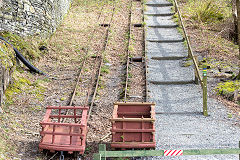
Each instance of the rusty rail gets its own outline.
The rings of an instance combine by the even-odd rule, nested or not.
[[[126,74],[125,89],[124,99],[125,103],[127,100],[128,84],[129,75],[128,77],[129,71],[130,52],[129,48],[131,36],[131,32],[132,28],[131,26],[132,22],[131,18],[132,20],[132,0],[130,2],[130,8],[129,17],[129,21],[128,36],[128,40],[127,47],[128,45],[127,50],[127,59]]]
[[[92,97],[90,108],[88,113],[88,117],[87,121],[89,120],[92,110],[95,98],[97,93],[97,88],[98,90],[99,83],[101,72],[101,70],[103,62],[103,53],[105,52],[108,45],[109,39],[110,27],[113,20],[114,14],[115,12],[116,2],[115,0],[114,6],[112,12],[111,18],[108,26],[106,27],[108,27],[106,33],[105,41],[103,49],[100,55],[101,59],[99,68],[96,82],[95,89],[93,95],[93,99]],[[90,96],[90,94],[87,95]]]
[[[129,72],[130,56],[130,51],[129,49],[131,37],[132,31],[132,10],[133,0],[131,0],[130,2],[129,21],[128,36],[128,40],[127,47],[128,45],[127,52],[127,56],[126,73],[125,87],[124,92],[124,102],[128,101],[127,100],[129,83],[128,84],[129,76]],[[141,25],[144,27],[142,27],[143,31],[143,42],[144,44],[142,48],[142,52],[144,52],[141,54],[144,54],[144,62],[145,78],[145,102],[147,102],[148,93],[147,90],[147,81],[146,77],[147,73],[147,66],[145,50],[145,44],[146,44],[144,40],[145,40],[145,26]],[[142,22],[144,22],[144,13],[143,15],[144,7],[144,3],[145,2],[141,1],[142,9]]]
[[[68,105],[71,106],[72,106],[73,102],[74,99],[76,94],[77,88],[79,85],[80,79],[82,75],[83,67],[84,69],[87,59],[88,61],[89,55],[88,49],[90,45],[90,43],[93,39],[96,32],[96,28],[98,27],[95,27],[87,44],[86,51],[85,49],[85,54],[83,58],[83,61],[80,68],[76,83],[74,87],[74,89],[72,93],[72,95],[70,99],[70,101]],[[97,22],[99,22],[101,15],[102,17],[103,12],[104,4],[101,8],[100,12],[97,19]],[[70,110],[66,110],[65,116],[66,115],[67,115],[69,111]],[[64,123],[66,119],[63,119],[62,122]]]
[[[144,42],[143,46],[144,58],[145,58],[144,62],[145,70],[145,97],[146,95],[145,100],[145,102],[148,102],[148,94],[147,79],[147,57],[145,49],[146,51],[146,46],[145,31],[145,27],[147,26],[143,25],[143,44]],[[144,1],[142,1],[142,22],[145,22],[144,13]]]

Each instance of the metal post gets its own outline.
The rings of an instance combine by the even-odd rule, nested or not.
[[[204,116],[208,116],[207,107],[207,67],[205,63],[203,66],[203,114]]]
[[[64,156],[63,151],[61,151],[60,160],[64,160]]]

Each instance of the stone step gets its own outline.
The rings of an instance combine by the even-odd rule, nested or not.
[[[147,75],[147,79],[150,83],[162,85],[175,84],[173,85],[180,84],[185,84],[194,83],[194,78],[195,78],[194,74],[194,70],[193,66],[183,67],[184,60],[167,60],[161,61],[157,60],[147,59],[147,63],[148,67],[147,69],[148,73]]]
[[[157,42],[162,43],[166,42],[164,43],[171,42],[183,42],[184,40],[184,39],[181,34],[180,34],[176,28],[147,28],[146,35],[146,40],[150,42]]]
[[[175,28],[179,26],[174,22],[173,21],[172,16],[166,16],[162,17],[154,16],[150,16],[144,21],[146,21],[147,27],[160,28]]]
[[[144,15],[153,16],[169,16],[174,15],[174,14],[170,6],[164,7],[155,7],[149,6],[146,8],[146,12],[145,10]]]
[[[175,24],[176,25],[169,25],[165,24],[167,25],[147,25],[147,27],[156,28],[175,28],[179,26]]]
[[[159,43],[146,41],[146,53],[149,59],[162,60],[169,60],[180,59],[184,58],[188,56],[188,52],[183,43],[184,42],[172,43]]]
[[[172,6],[174,5],[166,0],[152,0],[147,2],[146,1],[146,5],[151,6],[161,7],[166,6]]]
[[[149,96],[149,101],[151,101],[156,102],[156,106],[155,110],[156,114],[160,114],[179,115],[179,116],[186,115],[202,115],[202,97],[201,86],[193,84],[181,85],[157,85],[150,83],[148,84]]]

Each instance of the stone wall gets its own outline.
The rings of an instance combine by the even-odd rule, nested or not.
[[[72,0],[0,0],[0,31],[10,31],[18,34],[22,36],[31,35],[42,35],[44,38],[54,32],[68,10],[70,6]]]

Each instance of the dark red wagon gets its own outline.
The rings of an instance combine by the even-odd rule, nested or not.
[[[155,148],[156,144],[155,139],[155,128],[154,124],[155,120],[155,105],[154,103],[142,102],[119,102],[114,104],[113,117],[111,120],[112,122],[112,130],[111,128],[112,136],[112,140],[111,147],[114,148],[120,148],[124,149],[129,148]]]
[[[78,152],[81,154],[83,154],[85,150],[85,145],[87,130],[87,113],[89,108],[87,107],[75,106],[50,106],[46,108],[46,113],[43,120],[40,124],[42,128],[42,130],[40,133],[42,138],[40,143],[39,145],[39,149],[42,150],[44,149],[49,150],[52,152],[59,151],[68,151],[69,153]]]

